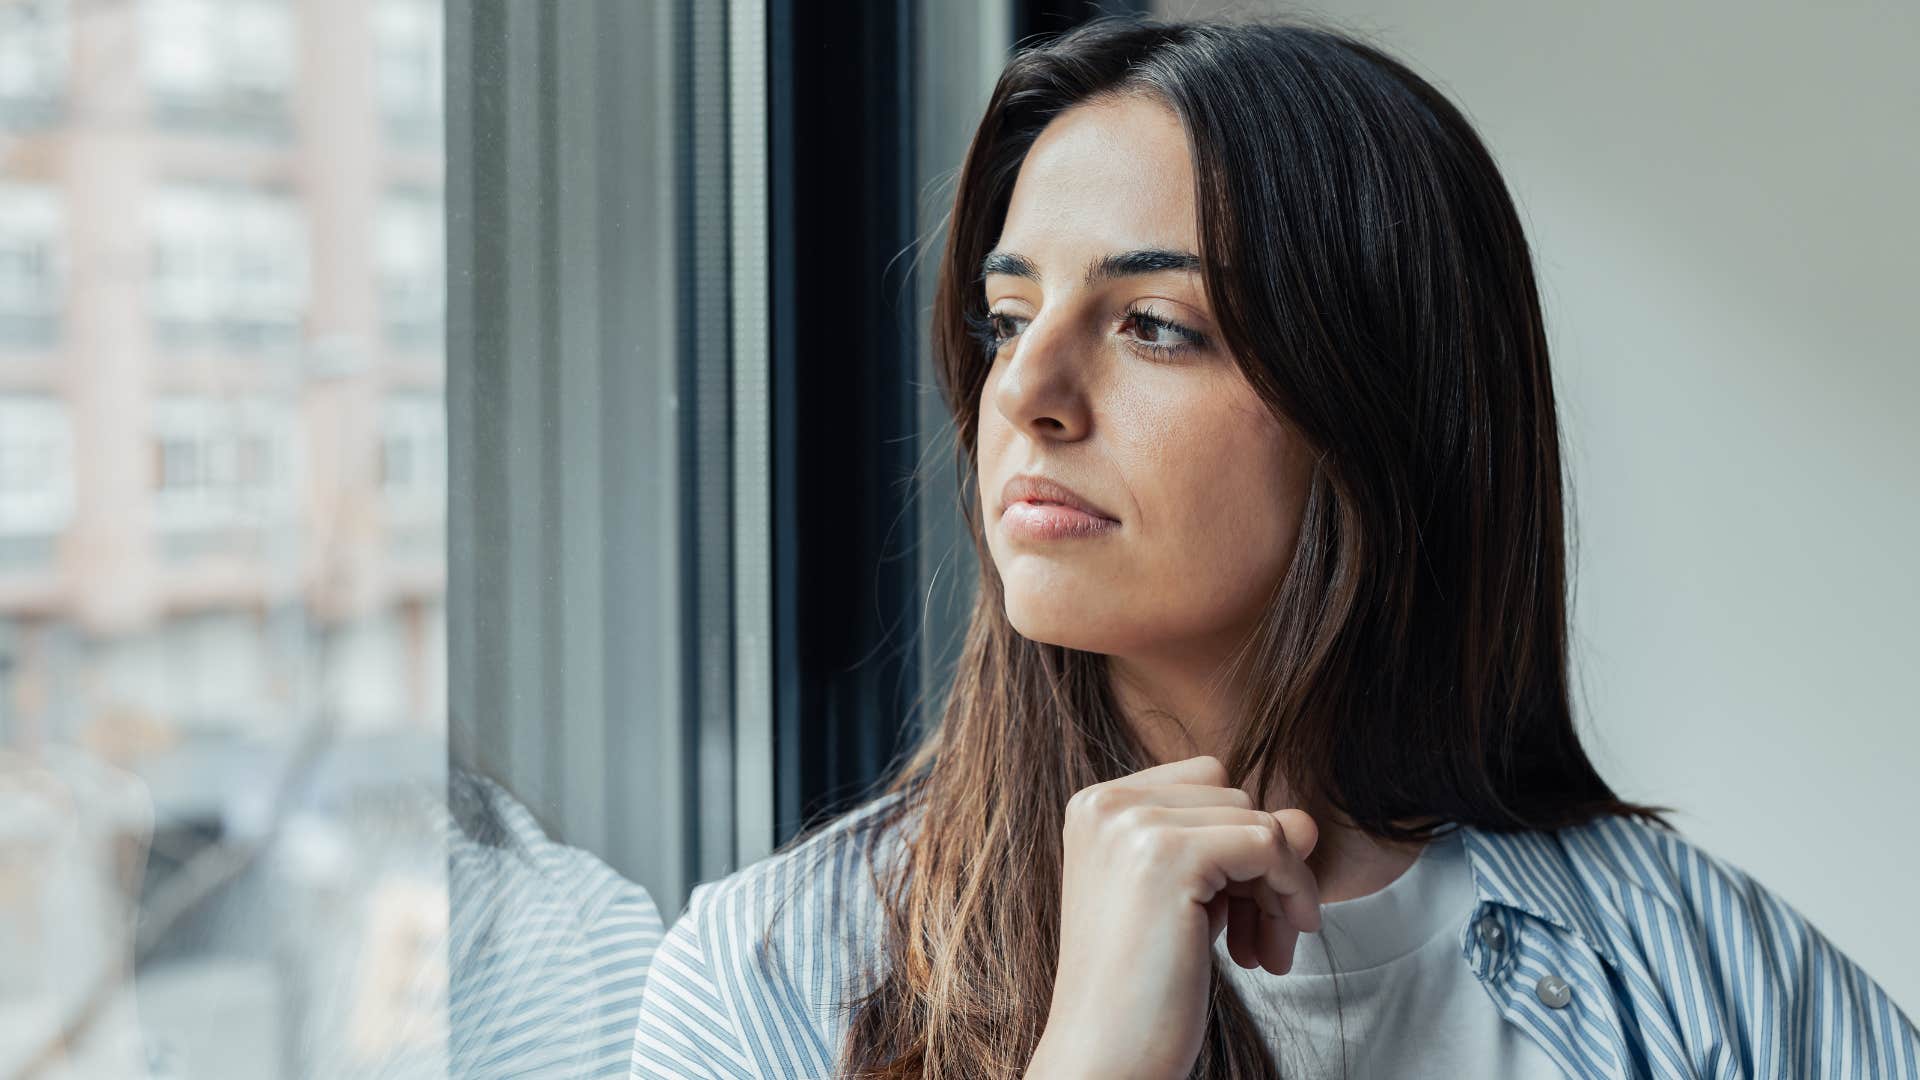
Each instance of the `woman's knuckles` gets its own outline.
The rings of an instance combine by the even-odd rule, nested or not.
[[[1142,826],[1126,831],[1121,846],[1136,869],[1162,872],[1179,866],[1185,853],[1186,845],[1178,829],[1162,826]]]

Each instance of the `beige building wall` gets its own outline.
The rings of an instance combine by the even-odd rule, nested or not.
[[[116,677],[115,642],[166,634],[174,621],[229,614],[266,634],[263,612],[292,606],[329,625],[376,618],[408,654],[398,687],[410,722],[437,725],[445,695],[439,624],[444,580],[444,422],[389,423],[395,397],[412,417],[438,410],[445,368],[438,333],[389,335],[382,229],[395,199],[413,200],[423,218],[437,215],[442,169],[437,123],[438,42],[430,33],[382,34],[387,27],[437,26],[438,6],[397,0],[307,0],[234,7],[286,16],[262,49],[288,45],[283,105],[270,109],[267,134],[216,114],[185,122],[166,114],[156,88],[154,19],[195,4],[90,4],[79,18],[64,0],[32,0],[63,16],[44,39],[69,54],[51,118],[0,126],[0,182],[56,189],[63,228],[57,246],[62,298],[52,341],[0,341],[0,397],[63,402],[70,425],[71,516],[52,538],[49,557],[0,558],[0,647],[12,659],[0,683],[0,728],[59,737],[120,697],[167,724],[171,692],[152,680],[128,684]],[[259,192],[292,205],[305,243],[293,253],[305,291],[292,340],[257,343],[216,334],[178,341],[160,327],[164,200],[181,188],[213,191],[209,229],[243,228],[245,195]],[[272,511],[243,510],[200,526],[160,505],[168,417],[198,408],[210,425],[241,424],[274,438]],[[217,24],[230,5],[207,4],[215,19],[172,41],[212,51],[215,69],[251,45],[257,26],[229,32]],[[435,96],[396,123],[392,89],[430,84]],[[389,440],[409,438],[410,486],[389,475]],[[424,233],[437,249],[411,261],[438,270],[443,238]],[[396,62],[425,65],[411,81],[391,70]],[[80,643],[49,646],[49,635]]]

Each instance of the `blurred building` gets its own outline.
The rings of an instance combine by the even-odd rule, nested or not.
[[[90,972],[127,964],[128,934],[79,934],[83,948],[57,947],[52,925],[98,926],[79,912],[152,899],[209,844],[248,844],[290,819],[267,860],[182,914],[140,974],[149,1065],[164,1076],[171,1045],[189,1075],[304,1075],[295,1048],[312,1043],[322,1013],[365,1014],[352,997],[294,1015],[286,1007],[340,982],[321,961],[351,967],[382,926],[409,926],[445,871],[438,837],[394,820],[364,793],[431,777],[445,765],[444,269],[441,4],[436,0],[0,0],[0,755],[0,804],[26,806],[46,764],[85,755],[151,805],[151,849],[82,813],[106,854],[72,851],[78,866],[108,865],[115,844],[141,847],[133,896],[94,895],[117,879],[98,871],[57,879],[30,869],[78,834],[57,815],[9,814],[0,833],[0,940],[30,940],[0,989],[0,1056],[17,1063],[69,1003],[83,1007]],[[290,808],[278,804],[315,731],[326,734],[327,758]],[[272,917],[327,896],[353,898],[298,926]]]
[[[444,568],[443,257],[439,5],[421,0],[137,0],[13,0],[0,4],[0,646],[6,743],[83,740],[109,755],[194,733],[281,738],[304,723],[303,706],[332,708],[346,730],[440,723]],[[340,693],[300,683],[319,669],[305,652],[325,637],[336,651],[326,675]]]

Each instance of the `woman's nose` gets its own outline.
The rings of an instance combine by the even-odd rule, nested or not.
[[[996,389],[999,409],[1014,426],[1057,438],[1084,429],[1088,413],[1085,359],[1089,346],[1062,312],[1044,310],[1033,318],[1007,351]]]

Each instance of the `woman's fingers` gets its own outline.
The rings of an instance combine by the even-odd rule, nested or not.
[[[1205,909],[1210,941],[1225,930],[1229,955],[1243,967],[1261,966],[1278,974],[1289,970],[1299,931],[1320,929],[1317,882],[1303,861],[1318,841],[1318,827],[1309,814],[1293,809],[1271,812],[1255,809],[1246,791],[1227,786],[1224,766],[1210,755],[1170,763],[1081,790],[1069,804],[1066,827],[1071,835],[1105,835],[1124,842],[1141,872],[1156,876],[1184,865]]]
[[[1125,824],[1128,829],[1169,830],[1180,840],[1155,849],[1178,848],[1202,870],[1218,869],[1218,875],[1198,883],[1211,891],[1199,900],[1211,900],[1213,892],[1225,891],[1256,903],[1268,915],[1284,917],[1297,929],[1319,930],[1317,883],[1302,859],[1318,838],[1310,816],[1296,810],[1273,813],[1230,806],[1174,806],[1145,804],[1129,807]],[[1250,937],[1228,941],[1231,950],[1239,940],[1248,956],[1256,950],[1256,942]]]
[[[1229,905],[1231,897],[1223,890],[1205,904],[1209,919],[1209,940],[1216,938],[1229,923]]]
[[[1228,955],[1243,968],[1251,968],[1261,963],[1261,923],[1265,918],[1258,903],[1250,897],[1226,894],[1223,889],[1223,895],[1229,895],[1228,905],[1229,919],[1227,930]]]
[[[1228,779],[1224,764],[1211,754],[1161,764],[1096,786],[1117,786],[1140,787],[1170,784],[1195,784],[1226,788]]]
[[[1269,828],[1279,832],[1285,828],[1270,812],[1251,809],[1226,798],[1214,803],[1203,802],[1197,794],[1192,805],[1183,805],[1177,802],[1155,802],[1139,804],[1135,810],[1135,824],[1151,827],[1194,828],[1227,825],[1237,825],[1255,828]],[[1199,792],[1218,789],[1197,788],[1192,790]],[[1157,790],[1172,791],[1177,789],[1163,788]]]
[[[1208,904],[1210,912],[1218,909],[1223,898],[1228,900],[1227,944],[1230,957],[1243,968],[1261,967],[1278,976],[1290,971],[1300,931],[1285,912],[1280,899],[1263,880],[1228,883]],[[1217,938],[1221,929],[1215,924],[1211,936]]]
[[[1286,834],[1288,845],[1298,857],[1304,860],[1317,845],[1318,835],[1317,824],[1310,815],[1299,809],[1290,808],[1272,812]]]
[[[1260,913],[1257,919],[1258,963],[1272,974],[1282,975],[1290,971],[1300,931],[1283,918],[1276,918]]]
[[[1264,901],[1261,906],[1271,913],[1283,915],[1297,929],[1317,932],[1320,928],[1318,888],[1313,875],[1288,842],[1284,829],[1271,814],[1255,812],[1266,824],[1252,823],[1205,825],[1190,829],[1193,842],[1206,848],[1200,855],[1222,871],[1227,881],[1261,881],[1275,894],[1279,911],[1273,911],[1274,904]],[[1255,899],[1266,900],[1257,893]]]
[[[1166,784],[1149,787],[1113,787],[1101,793],[1115,806],[1164,807],[1175,808],[1188,807],[1215,807],[1235,809],[1245,812],[1253,812],[1252,797],[1242,789],[1199,784]]]

